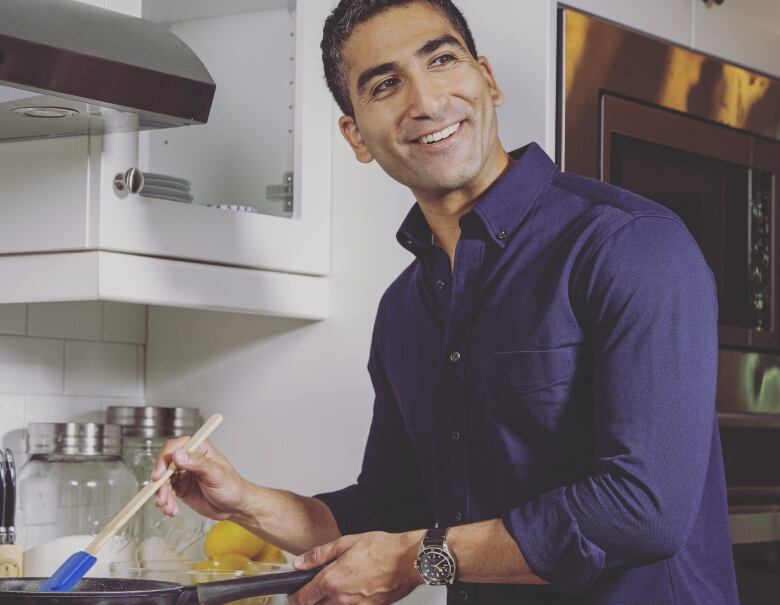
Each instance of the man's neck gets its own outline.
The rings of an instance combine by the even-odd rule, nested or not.
[[[487,180],[487,184],[476,191],[467,191],[461,190],[450,192],[443,196],[417,196],[417,200],[433,235],[433,243],[444,250],[449,256],[451,269],[454,269],[454,259],[456,246],[461,234],[459,222],[460,218],[470,211],[480,196],[504,174],[514,162],[502,148],[501,155],[495,165],[493,178]]]

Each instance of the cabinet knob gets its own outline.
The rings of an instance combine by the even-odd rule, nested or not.
[[[144,179],[143,172],[137,168],[130,168],[124,173],[118,173],[114,179],[114,188],[117,193],[136,193],[140,192],[144,185]]]

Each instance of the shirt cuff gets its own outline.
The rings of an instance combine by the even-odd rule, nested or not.
[[[572,514],[566,501],[565,488],[559,488],[512,509],[503,516],[502,520],[507,530],[517,543],[531,570],[537,576],[551,583],[553,587],[570,594],[582,594],[598,579],[604,567],[606,554],[600,547],[586,538],[581,532],[576,519]]]
[[[377,530],[379,525],[375,516],[368,511],[372,510],[365,495],[357,484],[336,491],[317,494],[313,496],[326,504],[330,509],[336,521],[338,528],[342,535],[348,535]]]

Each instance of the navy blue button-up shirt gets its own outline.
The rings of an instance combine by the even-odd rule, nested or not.
[[[455,583],[447,601],[499,605],[579,603],[597,605],[735,605],[737,600],[728,526],[723,466],[714,408],[717,354],[717,307],[713,277],[699,249],[679,217],[662,206],[621,189],[560,171],[539,147],[533,143],[462,219],[453,270],[446,252],[431,245],[431,232],[418,205],[414,206],[398,233],[399,242],[417,257],[385,292],[378,310],[368,368],[377,395],[362,470],[355,486],[317,496],[329,505],[343,534],[376,530],[399,531],[501,518],[533,571],[551,586]]]

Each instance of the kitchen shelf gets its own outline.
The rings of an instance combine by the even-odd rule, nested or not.
[[[17,303],[63,301],[98,300],[203,309],[313,320],[326,319],[330,309],[329,285],[326,278],[226,266],[94,250],[88,251],[0,256],[0,282],[14,285],[0,290],[0,303]]]

